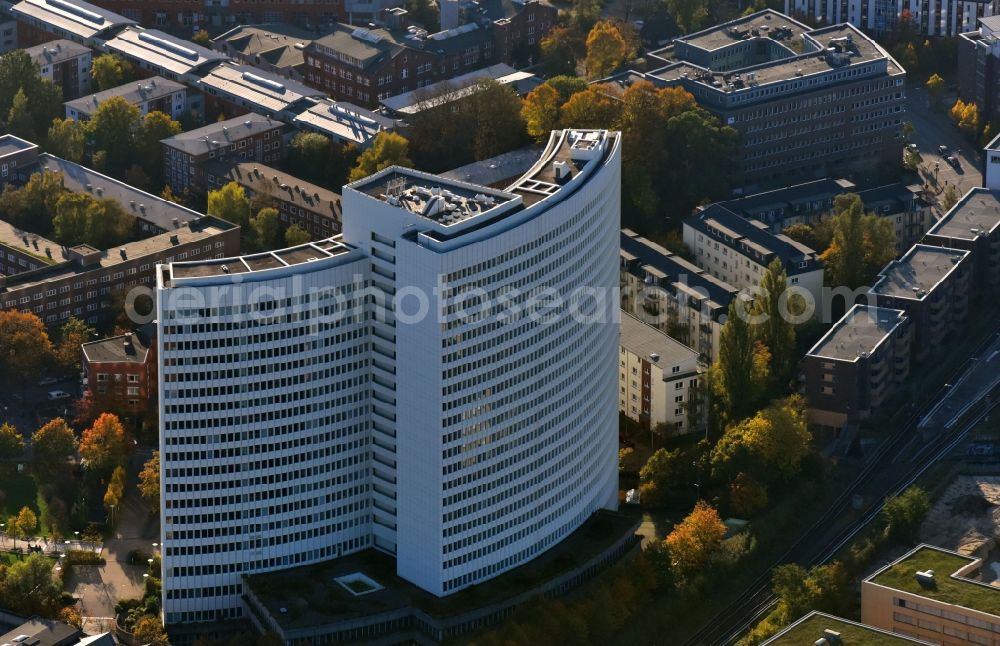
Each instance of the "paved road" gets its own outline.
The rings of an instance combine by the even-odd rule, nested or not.
[[[925,179],[934,188],[935,178],[938,186],[943,187],[950,183],[956,185],[960,196],[965,194],[969,189],[981,185],[981,177],[978,157],[979,151],[968,142],[954,126],[949,119],[945,108],[940,112],[933,111],[930,106],[926,90],[920,86],[908,87],[907,119],[915,126],[914,135],[912,140],[919,148],[923,162],[921,171]],[[951,154],[957,158],[962,170],[958,172],[937,153],[939,145],[946,145]],[[955,96],[949,96],[942,100],[943,107],[954,104]]]

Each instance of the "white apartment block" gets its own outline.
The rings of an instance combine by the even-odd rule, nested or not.
[[[957,0],[785,0],[784,14],[826,25],[849,23],[867,32],[877,34],[889,32],[897,26],[901,14],[907,10],[918,32],[928,36],[954,36],[977,29],[977,19],[997,14],[996,4],[991,2],[972,2]]]
[[[759,285],[768,265],[776,258],[782,262],[787,276],[788,288],[795,288],[804,299],[811,296],[817,308],[823,301],[823,267],[815,251],[781,234],[772,234],[763,222],[746,219],[717,204],[712,204],[683,222],[683,240],[694,256],[696,264],[717,278],[741,290],[754,288]]]
[[[241,616],[242,576],[328,560],[371,547],[396,556],[397,574],[434,595],[445,596],[528,562],[569,535],[597,510],[617,508],[617,300],[620,205],[620,143],[615,132],[555,131],[536,166],[503,191],[393,166],[343,188],[343,236],[294,248],[242,257],[161,266],[158,276],[164,618],[168,624]]]
[[[62,89],[64,99],[72,99],[89,92],[91,88],[91,73],[92,51],[84,46],[67,39],[59,39],[33,47],[25,50],[38,66],[40,76],[52,82]]]
[[[622,311],[620,331],[619,364],[619,411],[648,430],[660,424],[668,425],[671,435],[679,435],[698,431],[700,424],[693,427],[689,424],[687,403],[698,383],[702,368],[697,352],[627,313]]]

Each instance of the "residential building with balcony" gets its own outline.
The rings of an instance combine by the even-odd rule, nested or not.
[[[976,645],[997,643],[1000,638],[1000,590],[987,582],[994,580],[995,574],[988,563],[982,559],[923,544],[861,581],[861,622],[886,631],[936,644]]]
[[[721,203],[725,208],[746,218],[758,220],[767,224],[771,232],[777,234],[795,224],[813,225],[834,214],[833,202],[837,196],[847,193],[856,193],[861,199],[866,211],[891,222],[895,231],[896,249],[900,255],[921,239],[935,221],[930,202],[924,199],[922,187],[918,185],[909,186],[898,183],[862,190],[849,180],[827,178],[728,200]]]
[[[307,182],[275,168],[256,163],[228,160],[218,160],[205,166],[204,172],[206,176],[208,189],[215,190],[230,182],[238,183],[255,204],[269,205],[278,210],[281,223],[285,227],[297,224],[308,232],[314,239],[319,240],[338,234],[342,228],[341,196],[335,192]]]
[[[619,369],[619,411],[647,430],[663,425],[667,428],[666,434],[671,437],[700,431],[702,424],[691,425],[688,410],[689,399],[696,394],[703,365],[700,361],[698,352],[677,341],[658,329],[644,323],[627,312],[622,311],[620,326]]]
[[[697,351],[705,363],[712,363],[718,356],[720,335],[730,303],[738,292],[736,288],[668,250],[628,229],[623,229],[620,236],[620,288],[622,309]]]
[[[930,646],[931,642],[926,642],[878,628],[813,610],[763,642],[761,646],[800,646],[808,644],[827,646]]]
[[[990,292],[1000,287],[1000,194],[997,189],[973,188],[960,199],[948,212],[944,214],[930,230],[924,240],[928,244],[970,251],[973,265],[973,286],[975,291]]]
[[[5,54],[18,48],[18,23],[13,17],[11,13],[11,8],[14,4],[8,0],[0,0],[0,54]]]
[[[973,24],[957,37],[958,51],[958,63],[956,68],[959,97],[967,102],[975,102],[979,111],[980,119],[984,122],[996,122],[1000,117],[1000,16],[995,16],[980,18],[978,25]]]
[[[324,98],[324,93],[295,81],[249,66],[226,62],[216,67],[197,81],[197,86],[205,93],[208,116],[240,114],[248,110],[257,114],[289,122],[297,115],[318,100]]]
[[[71,100],[91,91],[91,71],[92,51],[87,47],[66,39],[60,39],[29,48],[25,50],[39,68],[40,77],[49,80],[62,89],[64,100]]]
[[[780,260],[785,270],[789,288],[796,288],[803,298],[811,298],[816,305],[823,303],[823,280],[824,268],[815,251],[783,234],[772,234],[763,222],[746,219],[717,203],[706,207],[683,221],[683,241],[692,253],[696,264],[715,277],[740,289],[752,289],[758,286],[769,264],[775,259]]]
[[[136,21],[107,10],[83,0],[23,0],[13,5],[10,11],[18,23],[17,33],[18,45],[22,48],[45,43],[57,38],[63,38],[90,47],[94,47],[111,38],[126,27],[137,25]]]
[[[801,368],[810,424],[837,432],[846,426],[868,418],[880,406],[904,383],[909,373],[912,338],[908,316],[900,310],[856,304],[812,347],[802,360]]]
[[[343,235],[278,251],[206,262],[175,262],[157,268],[157,299],[162,508],[163,610],[166,624],[245,616],[251,575],[316,564],[373,548],[395,558],[396,575],[439,598],[487,581],[545,554],[601,510],[617,508],[618,303],[616,298],[621,156],[619,134],[596,130],[554,131],[537,164],[503,191],[394,166],[343,187]],[[565,311],[536,316],[531,296],[544,287],[562,296]],[[491,304],[512,296],[525,306],[482,309],[468,300],[481,290]]]
[[[155,325],[141,326],[138,332],[120,335],[82,344],[82,372],[83,382],[92,400],[100,405],[102,410],[127,415],[138,415],[146,411],[155,399],[156,388]]]
[[[192,42],[155,29],[147,29],[136,26],[128,26],[102,45],[102,49],[110,53],[117,53],[130,62],[140,74],[147,76],[160,76],[171,80],[192,84],[213,67],[229,59],[225,54],[203,47]]]
[[[226,160],[234,162],[247,161],[265,164],[279,162],[283,155],[282,122],[251,113],[224,121],[218,122],[162,140],[164,160],[164,178],[176,194],[202,195],[207,193],[205,167],[208,162]]]
[[[913,329],[913,358],[923,358],[942,346],[951,333],[958,333],[967,316],[972,270],[971,251],[919,244],[913,247],[902,257],[889,263],[882,269],[876,282],[869,292],[869,302],[880,307],[903,310],[911,322]]]
[[[187,87],[180,83],[159,77],[151,77],[80,97],[64,103],[66,118],[81,121],[88,121],[101,103],[113,97],[120,97],[138,108],[143,116],[153,111],[159,111],[169,115],[176,120],[187,111],[200,112],[201,104],[200,97],[189,96]]]
[[[848,23],[813,29],[773,10],[765,10],[674,39],[673,43],[648,55],[649,60],[662,61],[664,66],[645,73],[630,72],[611,78],[626,84],[640,78],[661,86],[681,86],[690,92],[700,105],[740,133],[731,186],[755,190],[788,185],[825,177],[845,177],[856,180],[876,178],[880,167],[898,164],[902,154],[901,124],[905,119],[905,71],[879,44]]]

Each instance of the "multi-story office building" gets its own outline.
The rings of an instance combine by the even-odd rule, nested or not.
[[[186,83],[194,83],[211,68],[228,59],[226,55],[155,29],[147,29],[136,26],[128,26],[102,45],[102,49],[110,53],[115,53],[120,55],[131,63],[139,73],[148,76],[159,76]]]
[[[623,83],[641,77],[659,86],[681,86],[688,90],[699,103],[741,134],[734,166],[738,170],[731,183],[735,187],[773,187],[825,177],[876,176],[880,165],[898,165],[902,152],[901,126],[905,116],[905,71],[880,45],[849,24],[812,29],[776,11],[765,10],[676,39],[672,44],[649,55],[650,60],[661,59],[666,66],[643,74],[629,72],[620,77]]]
[[[126,27],[137,24],[134,20],[122,16],[82,0],[23,0],[11,7],[11,13],[18,23],[17,35],[19,47],[27,47],[48,42],[55,38],[64,38],[86,46],[95,46],[112,37]]]
[[[883,35],[901,26],[901,18],[905,12],[911,29],[923,35],[932,36],[955,36],[975,29],[977,20],[996,13],[996,5],[990,2],[935,0],[785,0],[784,13],[811,22],[831,24],[847,22],[869,33]]]
[[[858,304],[853,306],[802,359],[802,372],[810,422],[817,426],[838,431],[847,425],[866,419],[897,390],[909,374],[911,343],[909,320],[903,311]]]
[[[894,226],[897,251],[900,255],[921,239],[935,221],[930,202],[923,198],[922,186],[897,183],[859,191],[855,184],[845,179],[822,179],[746,196],[722,202],[725,208],[744,217],[764,222],[775,235],[794,224],[813,225],[834,214],[834,198],[844,193],[856,193],[861,199],[866,211],[891,222]]]
[[[695,265],[628,229],[623,229],[620,238],[620,285],[622,309],[647,324],[656,327],[682,343],[695,349],[708,364],[718,356],[720,334],[731,300],[737,293],[737,288],[713,276]]]
[[[638,423],[646,430],[665,424],[671,437],[698,431],[700,424],[692,426],[689,422],[688,401],[696,390],[703,366],[700,362],[698,352],[673,339],[663,332],[642,322],[627,312],[623,311],[620,326],[619,371],[619,411]]]
[[[683,240],[693,255],[695,263],[712,275],[740,289],[754,288],[758,286],[769,264],[778,258],[784,266],[789,287],[795,287],[807,291],[816,305],[823,302],[823,266],[815,251],[782,234],[772,234],[763,222],[745,219],[716,202],[683,221]]]
[[[986,582],[983,575],[989,566],[982,559],[923,544],[863,580],[861,588],[861,619],[863,623],[887,631],[937,644],[975,645],[996,644],[1000,639],[1000,613],[997,609],[1000,590]],[[994,580],[995,574],[989,570],[987,580]]]
[[[248,110],[261,115],[288,121],[324,96],[322,92],[299,83],[253,67],[227,62],[216,67],[197,81],[197,85],[205,93],[209,116],[238,114]]]
[[[214,190],[232,181],[238,183],[254,203],[261,205],[270,205],[279,211],[279,219],[285,227],[296,223],[317,240],[327,238],[340,232],[342,226],[341,199],[339,194],[302,180],[269,166],[247,162],[219,161],[205,165],[208,190]]]
[[[101,103],[113,97],[121,97],[131,104],[139,108],[141,116],[153,111],[160,111],[177,120],[185,111],[200,110],[200,100],[193,97],[189,100],[188,90],[183,84],[160,77],[154,77],[132,82],[65,102],[66,118],[81,121],[88,121]]]
[[[14,3],[7,0],[0,0],[0,55],[14,50],[18,48],[18,24],[11,14],[11,9]]]
[[[215,160],[250,161],[261,163],[276,163],[281,160],[283,152],[282,122],[252,113],[224,121],[218,122],[162,140],[164,160],[164,178],[176,194],[190,193],[200,195],[206,192],[205,164]]]
[[[973,188],[932,227],[925,238],[927,244],[972,251],[974,284],[979,290],[987,291],[1000,287],[1000,193],[995,189]]]
[[[91,69],[92,51],[87,47],[66,39],[60,39],[25,49],[26,51],[39,68],[41,78],[49,80],[62,89],[64,100],[73,99],[91,91]]]
[[[958,36],[958,64],[956,70],[960,98],[968,102],[976,102],[982,122],[1000,122],[1000,61],[1000,16],[993,16],[979,20],[978,29],[975,23]]]
[[[90,395],[105,411],[128,415],[136,415],[145,411],[155,399],[156,385],[156,372],[155,345],[152,338],[155,334],[155,325],[145,325],[138,332],[120,335],[82,344],[82,368],[83,382]]]
[[[419,29],[407,30],[405,13],[391,14],[385,28],[357,28],[341,24],[332,31],[307,45],[304,51],[306,66],[305,82],[330,94],[333,99],[350,101],[369,108],[378,107],[379,101],[498,63],[511,63],[520,57],[527,57],[537,50],[538,42],[552,29],[557,12],[553,6],[530,0],[522,4],[511,3],[517,10],[515,18],[485,19],[433,34]]]
[[[819,612],[813,611],[788,626],[769,639],[765,640],[761,646],[799,646],[806,644],[829,646],[910,646],[916,645],[930,646],[932,642],[926,642],[885,630]]]
[[[344,236],[280,251],[211,262],[173,263],[158,270],[162,521],[164,613],[167,624],[241,615],[242,576],[325,560],[371,547],[395,555],[397,574],[435,596],[449,595],[528,562],[569,535],[597,510],[617,506],[617,262],[620,198],[620,148],[618,135],[604,131],[556,131],[535,167],[503,191],[392,166],[343,188]]]
[[[143,24],[180,33],[190,34],[202,29],[215,33],[243,24],[276,23],[290,23],[305,29],[316,30],[325,29],[334,21],[344,18],[344,0],[314,0],[283,3],[264,0],[97,0],[96,4],[126,16]]]
[[[967,316],[972,269],[969,251],[917,244],[899,259],[891,262],[882,269],[876,282],[869,292],[869,301],[882,308],[904,310],[913,328],[913,357],[922,358],[940,347],[950,333],[957,332]]]
[[[302,81],[304,77],[305,65],[303,50],[318,34],[314,31],[303,29],[286,24],[266,24],[264,25],[240,25],[214,38],[212,42],[213,48],[224,53],[237,63],[243,64],[293,80]]]

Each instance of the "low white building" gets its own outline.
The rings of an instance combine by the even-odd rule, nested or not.
[[[62,89],[64,99],[73,99],[91,91],[91,73],[92,51],[87,47],[67,39],[59,39],[24,50],[38,66],[41,78],[51,81]]]
[[[698,352],[623,311],[621,316],[619,358],[619,411],[646,429],[653,428],[660,424],[667,424],[673,436],[701,430],[689,424],[687,403],[698,383],[702,370]]]

